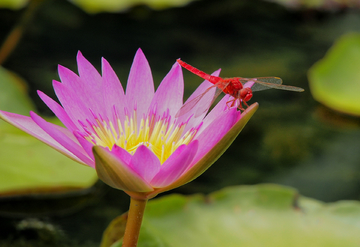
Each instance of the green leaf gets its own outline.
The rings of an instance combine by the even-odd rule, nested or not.
[[[353,115],[360,116],[360,38],[360,34],[356,33],[351,33],[343,36],[336,42],[323,59],[319,61],[310,69],[308,74],[311,92],[315,99],[328,107],[341,112]]]
[[[105,231],[103,235],[103,240],[100,246],[101,247],[109,247],[111,246],[119,240],[119,236],[123,236],[125,232],[125,230],[127,219],[128,214],[124,213],[123,215],[119,216],[113,220],[112,221]]]
[[[116,0],[69,0],[79,6],[84,10],[89,13],[96,13],[105,11],[110,12],[117,12],[125,10],[133,6],[143,4],[157,10],[166,8],[171,7],[178,7],[183,6],[194,0],[120,0],[122,1]]]
[[[23,7],[27,4],[29,0],[0,0],[0,8],[9,8],[15,10],[19,9]]]
[[[7,70],[0,66],[0,109],[6,111],[11,112],[15,112],[19,114],[28,114],[30,110],[34,110],[34,106],[30,98],[26,95],[27,91],[27,86],[25,82],[19,77],[15,74]],[[1,123],[5,123],[2,120]]]
[[[97,180],[97,176],[95,170],[89,167],[81,165],[73,161],[29,135],[6,123],[0,119],[0,195],[22,194],[35,193],[46,193],[54,191],[60,191],[87,188],[93,185]],[[0,109],[21,114],[28,115],[28,112],[33,109],[33,105],[27,95],[25,84],[17,77],[0,67]]]
[[[358,246],[360,242],[360,203],[355,201],[345,201],[327,204],[311,199],[299,196],[296,190],[288,187],[268,184],[261,185],[229,187],[206,196],[201,195],[185,196],[174,194],[150,201],[147,207],[139,240],[139,247],[159,246],[168,247],[185,247],[189,246],[204,247],[220,246],[235,247],[243,246],[250,247],[256,246],[277,247],[301,247],[305,246],[314,247],[347,247]],[[120,241],[111,246],[121,246]]]

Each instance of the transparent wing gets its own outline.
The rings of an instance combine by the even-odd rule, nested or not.
[[[197,117],[208,111],[211,106],[219,95],[221,94],[222,90],[217,87],[216,86],[216,90],[214,95],[213,98],[210,103],[205,104],[201,107],[198,108],[195,114],[195,117]]]
[[[222,82],[220,82],[205,90],[205,91],[183,105],[177,113],[175,117],[177,118],[187,113],[192,109],[198,104],[199,104],[197,111],[196,109],[195,117],[197,117],[201,115],[209,109],[217,97],[221,94],[222,90],[218,88],[218,84]],[[208,96],[209,97],[209,93],[213,92],[210,90],[213,88],[216,87],[216,90],[213,96],[211,101],[203,102],[200,101],[203,99],[205,100]]]
[[[207,95],[212,92],[211,91],[212,88],[217,87],[214,85],[205,90],[205,91],[189,101],[184,104],[177,113],[175,117],[177,118],[187,113],[191,110],[203,99],[205,95]],[[206,112],[206,107],[211,107],[206,105],[209,105],[205,103],[206,104],[202,104]],[[199,111],[199,110],[200,109],[196,110]]]
[[[249,79],[245,78],[241,79],[241,82],[254,81],[255,83],[251,88],[252,92],[265,90],[273,88],[276,89],[291,91],[300,92],[304,91],[304,89],[298,87],[285,85],[282,85],[282,79],[277,77],[258,77],[260,78],[255,78]]]

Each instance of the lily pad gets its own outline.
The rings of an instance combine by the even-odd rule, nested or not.
[[[69,0],[79,6],[84,10],[89,13],[108,12],[117,12],[125,10],[133,6],[144,4],[154,9],[162,9],[170,7],[181,7],[194,0],[120,0],[122,1],[116,0]]]
[[[360,51],[360,34],[356,33],[351,33],[343,36],[336,42],[323,59],[319,61],[310,69],[308,74],[311,92],[315,99],[328,107],[338,111],[352,115],[360,116]]]
[[[14,10],[19,9],[23,7],[27,4],[29,0],[0,0],[0,8],[9,8]]]
[[[334,11],[336,9],[342,9],[345,7],[351,8],[352,7],[356,8],[357,6],[355,2],[351,1],[342,1],[322,0],[266,0],[271,2],[275,2],[291,9],[302,9],[306,8],[311,9],[317,9]]]
[[[15,74],[7,70],[0,66],[0,109],[5,111],[14,112],[21,114],[28,114],[30,110],[34,110],[34,106],[30,98],[26,94],[27,90],[27,86],[25,82],[19,77]],[[1,121],[2,124],[6,122]]]
[[[288,187],[269,184],[262,185],[229,187],[206,196],[202,195],[184,196],[174,194],[150,201],[146,210],[138,246],[143,247],[147,246],[178,247],[192,246],[203,247],[222,246],[233,247],[244,246],[251,247],[255,246],[278,247],[298,246],[321,247],[347,247],[358,246],[360,242],[360,203],[355,201],[345,201],[326,204],[319,201],[299,196],[296,190]],[[121,247],[120,240],[111,247]]]
[[[6,123],[0,119],[0,196],[18,194],[41,193],[45,193],[87,188],[93,185],[97,180],[97,176],[94,169],[79,164],[73,161],[29,135]],[[26,114],[33,109],[33,105],[27,95],[25,84],[16,76],[4,69],[0,67],[0,109],[21,114]]]
[[[185,5],[189,3],[194,0],[120,0],[122,1],[116,0],[68,0],[71,2],[80,7],[85,11],[91,14],[102,12],[118,12],[123,11],[131,7],[142,4],[146,5],[154,9],[158,10],[171,7],[180,7]],[[8,8],[16,10],[22,8],[28,4],[29,0],[0,0],[0,8]]]

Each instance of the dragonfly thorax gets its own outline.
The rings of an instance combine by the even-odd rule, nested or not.
[[[239,98],[241,93],[240,93],[243,88],[243,86],[241,82],[236,78],[227,78],[229,79],[224,79],[222,83],[219,87],[225,94],[228,94],[235,98]],[[220,87],[223,86],[223,88]]]

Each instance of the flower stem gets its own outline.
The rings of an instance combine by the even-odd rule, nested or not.
[[[124,235],[122,247],[136,247],[137,245],[139,235],[143,217],[144,211],[146,206],[147,200],[141,200],[131,197],[130,205],[130,209],[129,209],[125,232]]]

